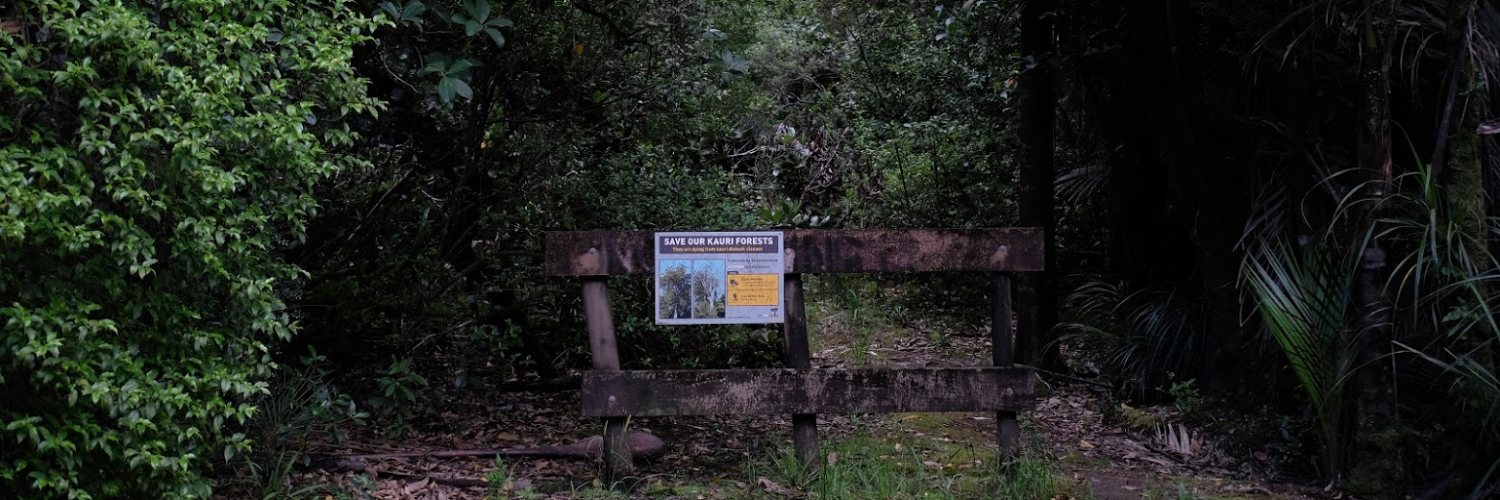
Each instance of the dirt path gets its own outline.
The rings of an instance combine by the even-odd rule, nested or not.
[[[304,471],[296,479],[300,484],[319,483],[343,485],[322,498],[478,499],[529,488],[533,498],[777,498],[802,495],[792,488],[753,483],[769,457],[790,446],[790,423],[787,417],[712,416],[644,418],[632,421],[633,428],[650,432],[668,441],[666,455],[640,464],[641,483],[629,495],[612,496],[598,476],[599,464],[588,460],[520,459],[506,463],[477,459],[394,459],[363,463],[363,470],[342,472]],[[1035,408],[1022,416],[1032,452],[1049,458],[1059,478],[1056,498],[1138,499],[1145,498],[1308,498],[1315,490],[1278,483],[1287,464],[1277,464],[1270,454],[1254,451],[1234,453],[1169,407],[1136,409],[1121,404],[1100,387],[1046,376]],[[430,408],[411,435],[396,440],[378,434],[375,427],[349,427],[345,443],[316,443],[308,451],[318,454],[523,447],[569,443],[600,432],[597,422],[578,418],[578,392],[500,392],[495,388],[472,386],[461,391],[442,391],[429,394]],[[853,323],[826,311],[815,318],[824,334],[814,339],[814,364],[821,367],[861,365],[902,366],[978,366],[988,358],[988,340],[982,336],[929,335],[921,325],[839,328]],[[898,437],[914,443],[930,443],[923,454],[968,447],[971,459],[981,452],[995,453],[993,414],[903,414],[871,416],[821,416],[818,429],[825,443],[855,436]],[[981,460],[970,460],[957,467],[972,467]]]

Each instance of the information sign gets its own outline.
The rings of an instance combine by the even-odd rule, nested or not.
[[[785,320],[782,299],[785,265],[783,232],[673,232],[655,234],[655,265],[656,273],[655,300],[656,324],[726,324],[781,323]]]

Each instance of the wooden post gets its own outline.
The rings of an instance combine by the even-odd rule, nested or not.
[[[991,284],[992,310],[992,343],[993,365],[997,367],[1012,367],[1015,362],[1015,352],[1010,279],[1001,273],[993,273]],[[996,413],[997,423],[997,433],[1000,452],[1007,457],[1015,456],[1020,447],[1020,431],[1015,411],[1001,411]]]
[[[593,369],[599,371],[620,371],[620,365],[608,291],[605,277],[586,277],[583,284],[583,300],[590,341]],[[611,479],[628,476],[634,473],[631,453],[625,441],[627,417],[613,417],[604,419],[605,427],[603,434],[606,476]]]
[[[797,273],[785,274],[784,320],[785,367],[802,370],[811,370],[810,348],[807,333],[805,307],[801,275]],[[818,465],[818,451],[817,420],[815,414],[796,414],[792,415],[794,448],[799,463],[810,469]],[[793,254],[788,251],[789,264]]]

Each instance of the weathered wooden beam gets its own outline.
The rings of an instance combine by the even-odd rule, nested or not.
[[[785,318],[783,326],[786,354],[784,360],[786,368],[801,370],[811,370],[811,355],[806,323],[805,304],[801,274],[792,273],[785,276],[785,291],[784,296]],[[816,467],[818,463],[817,414],[794,414],[792,418],[794,450],[797,458],[804,467]],[[788,252],[789,257],[795,252]]]
[[[787,273],[848,273],[960,271],[989,272],[1042,270],[1043,232],[1034,228],[1003,228],[995,229],[832,230],[787,230],[785,247],[790,250]],[[653,232],[647,231],[546,232],[546,268],[549,275],[588,276],[650,274],[654,272]]]
[[[589,336],[592,361],[594,373],[619,373],[620,364],[606,280],[598,277],[584,279],[582,294]],[[607,476],[614,478],[632,475],[634,471],[633,459],[626,438],[626,418],[606,418],[603,436],[603,449]]]
[[[729,414],[752,415],[837,413],[843,414],[931,412],[1012,411],[1031,405],[1036,378],[1034,371],[1028,367],[986,368],[802,370],[784,369],[652,371],[590,371],[584,375],[582,400],[584,416],[601,417]]]
[[[1015,342],[1012,308],[1012,292],[1010,279],[1002,273],[993,273],[991,283],[992,359],[994,366],[1002,368],[1012,367],[1015,363]],[[1015,411],[998,411],[996,415],[998,446],[1002,453],[1013,456],[1020,451],[1020,430]]]

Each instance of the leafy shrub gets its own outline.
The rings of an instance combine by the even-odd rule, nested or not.
[[[253,452],[241,455],[244,465],[233,479],[221,479],[216,486],[216,494],[236,498],[250,496],[266,500],[308,498],[328,486],[316,483],[296,485],[290,480],[297,466],[309,463],[306,451],[313,438],[326,434],[342,443],[343,439],[342,427],[349,424],[363,425],[368,414],[357,407],[352,398],[331,382],[327,358],[314,350],[301,358],[300,368],[289,364],[280,364],[267,392],[252,400],[257,410],[242,428],[254,447]]]
[[[1183,293],[1156,288],[1130,292],[1126,285],[1090,280],[1079,287],[1066,298],[1072,314],[1071,320],[1057,325],[1064,341],[1074,341],[1102,349],[1107,355],[1106,369],[1117,377],[1123,390],[1133,397],[1155,402],[1170,394],[1180,378],[1195,378],[1191,374],[1203,373],[1208,353],[1206,315],[1200,302]]]
[[[415,414],[415,408],[418,403],[415,388],[429,386],[428,379],[411,370],[411,358],[404,358],[396,361],[375,380],[380,393],[370,398],[370,405],[377,410],[383,422],[393,437],[399,437],[410,429],[409,421]]]
[[[1179,411],[1193,411],[1201,407],[1203,400],[1198,387],[1195,385],[1196,379],[1189,379],[1182,381],[1173,382],[1167,390],[1173,399],[1173,404]]]
[[[298,279],[298,270],[281,262],[273,250],[300,240],[305,219],[317,209],[308,191],[319,179],[360,162],[331,149],[350,146],[355,136],[345,118],[375,110],[349,65],[353,47],[373,24],[342,5],[258,0],[235,2],[161,2],[41,0],[23,3],[13,11],[24,28],[18,33],[0,33],[0,69],[6,88],[0,101],[0,254],[0,443],[0,498],[206,498],[212,489],[202,470],[251,446],[245,434],[224,432],[225,425],[243,423],[257,411],[249,401],[265,392],[274,367],[269,348],[296,331],[276,286]]]
[[[338,441],[345,439],[341,429],[344,424],[363,425],[369,415],[355,404],[353,398],[331,382],[331,374],[325,367],[328,359],[313,350],[301,359],[301,370],[295,369],[289,365],[278,365],[278,374],[270,383],[270,392],[251,400],[256,408],[255,415],[245,424],[245,430],[260,452],[272,452],[285,448],[301,453],[310,437],[326,433]]]
[[[1500,418],[1500,374],[1495,353],[1500,341],[1500,302],[1494,297],[1500,286],[1500,256],[1495,255],[1489,243],[1500,239],[1500,219],[1491,218],[1468,226],[1450,205],[1455,197],[1451,187],[1445,189],[1431,167],[1419,164],[1417,169],[1396,177],[1387,196],[1352,200],[1349,205],[1372,204],[1383,207],[1385,216],[1374,223],[1370,231],[1382,238],[1393,251],[1388,258],[1394,269],[1386,285],[1388,296],[1394,297],[1392,320],[1399,335],[1394,345],[1398,360],[1412,359],[1442,370],[1443,378],[1433,378],[1407,368],[1396,373],[1399,381],[1415,385],[1430,394],[1429,404],[1447,407],[1439,414],[1452,430],[1442,441],[1452,443],[1449,473],[1453,492],[1475,498],[1491,495],[1500,487]]]

